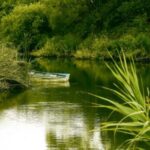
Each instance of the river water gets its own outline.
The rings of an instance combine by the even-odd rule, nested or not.
[[[3,150],[115,150],[115,146],[112,133],[101,132],[100,124],[107,119],[110,112],[93,106],[101,103],[100,99],[88,95],[88,92],[100,95],[113,96],[101,88],[104,86],[112,87],[115,81],[112,75],[103,62],[73,60],[57,59],[59,60],[37,59],[32,62],[32,69],[41,71],[56,72],[66,72],[71,74],[70,81],[66,83],[57,84],[45,83],[33,83],[30,89],[24,91],[18,90],[14,90],[10,92],[4,92],[0,94],[0,149]],[[150,86],[150,64],[137,64],[138,73],[144,80],[144,86]],[[121,139],[117,138],[117,144],[121,143]]]

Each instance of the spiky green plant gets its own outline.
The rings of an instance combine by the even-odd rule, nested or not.
[[[111,130],[115,132],[113,133],[119,132],[128,134],[132,135],[130,139],[124,142],[121,146],[125,144],[129,145],[128,146],[128,149],[134,149],[137,142],[144,142],[148,143],[149,140],[150,142],[150,104],[149,89],[147,89],[147,95],[144,94],[144,90],[142,84],[140,84],[135,65],[133,60],[132,58],[130,62],[128,65],[124,52],[123,54],[119,56],[119,63],[117,62],[112,58],[114,65],[114,67],[110,67],[110,65],[107,65],[110,70],[117,81],[118,82],[114,84],[116,88],[115,89],[109,88],[104,88],[106,89],[117,96],[121,101],[119,101],[119,102],[114,99],[104,97],[96,95],[89,93],[92,95],[108,103],[105,105],[99,105],[98,107],[110,109],[110,110],[118,112],[118,113],[123,115],[123,117],[118,123],[118,120],[111,122],[106,122],[102,124],[102,129],[107,130]]]

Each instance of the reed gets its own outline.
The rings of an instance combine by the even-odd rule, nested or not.
[[[147,87],[147,94],[145,94],[142,82],[139,81],[139,78],[137,74],[135,65],[133,59],[131,59],[129,64],[127,64],[127,62],[124,52],[123,54],[119,56],[120,63],[117,62],[112,58],[114,65],[113,69],[112,67],[111,67],[107,64],[108,67],[117,81],[118,82],[113,85],[117,88],[114,89],[110,88],[105,88],[105,89],[114,94],[120,99],[120,102],[116,101],[116,99],[104,97],[96,95],[90,93],[90,95],[92,95],[106,102],[107,102],[107,104],[103,104],[98,106],[98,107],[105,108],[109,109],[118,113],[122,115],[122,119],[118,122],[118,120],[112,121],[110,121],[102,123],[102,129],[105,130],[109,130],[114,131],[114,135],[118,132],[119,132],[131,135],[132,138],[129,139],[124,142],[120,147],[127,145],[127,149],[138,149],[136,144],[139,142],[144,142],[148,144],[148,142],[150,139],[150,99],[149,90]]]

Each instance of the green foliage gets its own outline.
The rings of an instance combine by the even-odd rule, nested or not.
[[[114,65],[113,69],[108,65],[109,68],[113,75],[116,79],[117,83],[114,84],[116,88],[116,89],[109,88],[105,88],[111,93],[115,94],[120,101],[118,101],[114,99],[103,97],[92,94],[91,95],[95,96],[100,99],[108,103],[106,104],[102,104],[98,106],[98,107],[110,109],[110,110],[115,111],[123,116],[121,120],[118,123],[118,120],[113,120],[115,121],[103,123],[103,127],[102,128],[107,130],[111,130],[115,132],[119,132],[127,134],[132,135],[130,139],[124,142],[123,144],[128,144],[128,149],[136,149],[137,145],[136,147],[134,147],[137,142],[143,142],[148,143],[148,142],[150,138],[150,107],[149,109],[150,104],[149,89],[147,95],[144,94],[142,85],[140,83],[137,75],[135,66],[133,61],[131,61],[128,67],[127,63],[124,53],[123,56],[120,56],[120,65],[115,61],[113,59]]]
[[[146,54],[150,54],[150,39],[149,35],[143,34],[139,34],[136,39],[136,43],[137,41],[136,45],[140,48],[143,49]]]
[[[7,37],[8,41],[12,42],[15,46],[19,48],[20,51],[31,50],[40,48],[43,44],[45,40],[46,37],[49,36],[50,29],[48,25],[48,21],[46,16],[44,12],[44,6],[39,3],[35,3],[37,4],[26,5],[22,5],[15,7],[15,9],[8,15],[2,18],[1,28],[2,32],[2,36]]]
[[[72,54],[76,48],[76,47],[78,44],[80,40],[79,39],[76,35],[71,34],[67,34],[63,36],[55,36],[52,38],[47,40],[47,41],[43,47],[39,50],[37,51],[33,51],[32,54],[34,56],[55,56],[57,57],[72,56]]]
[[[137,48],[138,50],[138,47],[136,45],[136,41],[135,37],[129,34],[122,36],[119,38],[111,40],[109,40],[109,44],[108,42],[107,47],[108,51],[111,51],[112,52],[114,57],[118,56],[118,54],[117,53],[121,51],[123,49],[125,53],[126,53],[129,57],[131,52],[133,57],[134,55],[136,58],[136,56],[138,52]]]
[[[15,50],[14,47],[13,49],[11,44],[3,44],[1,41],[0,44],[0,52],[1,50],[0,60],[1,62],[8,61],[14,61],[12,60],[17,61],[17,56],[18,58],[17,54],[17,50]]]
[[[89,58],[91,54],[91,58],[105,57],[105,58],[109,57],[107,53],[108,50],[114,57],[118,57],[118,52],[120,52],[123,48],[125,55],[126,53],[126,57],[135,57],[135,58],[140,56],[144,57],[149,56],[150,52],[150,37],[145,33],[141,33],[137,35],[125,34],[124,35],[117,38],[113,39],[110,37],[102,35],[100,36],[90,36],[83,41],[79,46],[78,50],[75,52],[74,56],[77,58]],[[87,57],[86,55],[87,52]]]
[[[26,63],[22,61],[18,61],[18,59],[17,50],[13,48],[12,47],[10,44],[4,44],[0,43],[0,71],[0,90],[2,89],[6,89],[14,87],[12,86],[17,86],[15,85],[16,83],[18,87],[19,86],[23,86],[24,87],[28,86],[28,78],[27,69],[27,65]]]
[[[75,25],[76,27],[76,22],[80,21],[83,18],[80,18],[80,15],[85,12],[86,8],[87,7],[83,4],[86,2],[84,2],[85,0],[78,1],[70,0],[42,0],[42,2],[45,6],[46,4],[46,9],[47,15],[49,19],[49,22],[51,26],[54,33],[57,34],[61,35],[68,34],[72,30],[74,30]]]
[[[90,55],[95,58],[102,56],[108,56],[106,51],[108,50],[114,54],[112,55],[116,55],[116,51],[121,51],[119,50],[124,49],[129,56],[145,56],[149,54],[149,44],[150,22],[150,3],[146,0],[144,2],[141,0],[110,0],[81,0],[79,1],[71,0],[7,0],[5,1],[0,1],[0,28],[1,32],[0,36],[1,40],[8,41],[12,42],[16,48],[17,46],[22,53],[27,50],[29,51],[41,49],[37,53],[44,55],[53,55],[55,52],[55,55],[73,55],[78,58],[80,54],[86,57],[86,51],[87,54],[88,59]],[[50,46],[51,48],[47,45],[56,45],[54,46]],[[52,51],[52,47],[54,48]]]
[[[0,1],[0,21],[2,17],[6,15],[12,10],[14,5],[12,3],[5,1]]]
[[[106,57],[108,56],[107,49],[108,45],[110,41],[109,41],[108,37],[104,36],[96,37],[98,36],[91,35],[83,41],[79,46],[78,50],[76,51],[74,55],[76,58],[80,58],[80,59],[82,58],[87,59],[91,58],[93,59],[101,57]]]

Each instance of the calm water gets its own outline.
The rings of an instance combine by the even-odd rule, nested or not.
[[[39,59],[33,62],[33,68],[40,71],[65,72],[71,73],[71,77],[70,82],[63,84],[34,83],[32,87],[25,91],[15,91],[8,93],[0,93],[0,149],[3,150],[111,150],[115,150],[115,146],[113,142],[113,135],[109,133],[101,133],[100,128],[100,123],[106,119],[110,112],[93,107],[94,103],[100,103],[100,100],[97,99],[88,95],[87,92],[90,92],[98,94],[112,96],[100,88],[103,86],[112,86],[114,80],[111,74],[103,62],[84,61],[54,60]],[[150,64],[137,64],[138,68],[138,72],[144,80],[144,84],[148,86],[150,85]],[[121,143],[120,138],[118,138],[116,143]]]

